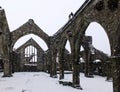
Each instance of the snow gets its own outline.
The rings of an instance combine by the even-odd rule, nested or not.
[[[15,73],[14,72],[13,77],[1,77],[4,74],[0,73],[0,91],[1,92],[113,92],[112,82],[108,82],[105,77],[95,76],[93,77],[95,78],[87,78],[83,76],[85,75],[81,73],[80,75],[80,79],[81,87],[84,89],[82,90],[76,89],[68,86],[64,86],[61,84],[59,84],[58,80],[60,79],[56,78],[53,78],[49,77],[49,74],[42,72],[21,72],[19,73]],[[72,81],[72,75],[70,74],[66,74],[64,80],[68,81]]]

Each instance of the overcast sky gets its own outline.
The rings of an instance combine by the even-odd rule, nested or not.
[[[10,31],[12,31],[16,29],[26,22],[30,19],[33,19],[38,26],[46,33],[49,35],[52,35],[58,31],[68,20],[68,16],[71,12],[75,13],[78,10],[85,0],[0,0],[0,3],[3,9],[5,9],[6,14],[9,25]],[[104,30],[100,25],[96,23],[92,23],[88,28],[86,34],[88,35],[92,35],[93,37],[93,45],[97,48],[108,54],[110,54],[110,48],[108,39],[106,34]],[[19,39],[15,45],[14,47],[16,48],[23,44],[26,41],[30,38],[33,37],[40,45],[45,51],[47,48],[46,44],[38,37],[32,34],[29,35],[25,36]],[[69,45],[67,44],[66,48],[69,48]]]

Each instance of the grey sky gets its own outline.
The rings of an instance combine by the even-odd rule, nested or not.
[[[79,8],[85,0],[0,0],[1,7],[5,9],[7,18],[9,25],[10,31],[12,31],[16,29],[24,23],[28,21],[28,19],[33,19],[38,26],[45,32],[49,35],[53,35],[54,33],[58,31],[58,29],[62,27],[68,20],[68,16],[71,12],[75,13]],[[103,28],[98,24],[94,23],[93,22],[89,28],[88,26],[88,29],[87,34],[90,35],[92,34],[93,36],[93,45],[104,52],[109,54],[110,52],[109,48],[109,44],[108,39],[105,33]],[[31,35],[23,37],[19,40],[17,42],[14,47],[16,48],[20,46],[20,45],[24,43],[23,41],[27,41],[29,38],[33,37],[40,45],[45,51],[47,48],[46,44],[38,37],[31,34]],[[68,47],[69,49],[68,43],[66,47]],[[99,40],[99,44],[98,42]],[[104,45],[103,43],[104,41]]]

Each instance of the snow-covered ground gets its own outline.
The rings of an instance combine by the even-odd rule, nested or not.
[[[23,73],[19,72],[21,73],[14,73],[13,76],[14,77],[2,78],[1,75],[2,77],[2,73],[0,73],[0,88],[0,92],[113,92],[112,82],[107,82],[105,77],[96,76],[93,78],[85,78],[83,74],[80,74],[81,88],[82,86],[83,90],[76,89],[68,86],[64,86],[58,83],[58,78],[52,78],[48,76],[50,75],[42,72],[21,72]],[[67,80],[71,81],[72,79],[71,74],[66,74],[65,76],[65,80]]]

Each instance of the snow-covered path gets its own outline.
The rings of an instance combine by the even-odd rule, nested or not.
[[[83,74],[80,75],[81,85],[83,89],[83,90],[76,89],[71,87],[65,86],[62,85],[58,83],[58,79],[51,78],[50,79],[49,74],[48,74],[41,72],[36,72],[32,73],[28,72],[24,72],[20,73],[15,73],[14,72],[13,77],[5,78],[1,78],[2,74],[0,72],[0,92],[113,92],[112,89],[112,82],[108,82],[104,80],[107,79],[102,77],[96,76],[94,77],[96,78],[85,78]],[[71,74],[67,74],[66,76],[65,74],[65,80],[67,80],[71,81],[72,77],[71,79]]]

